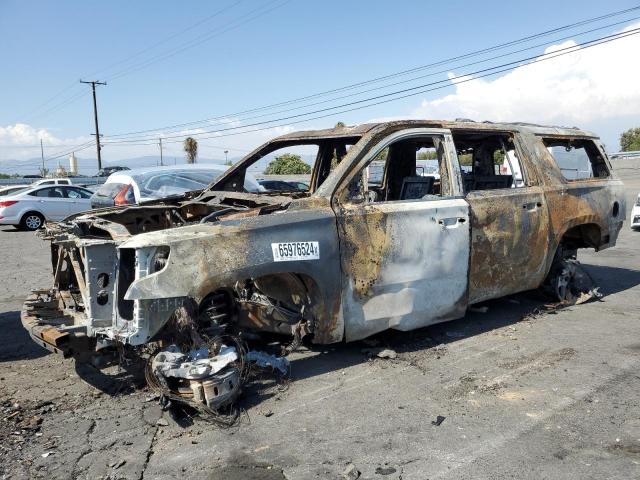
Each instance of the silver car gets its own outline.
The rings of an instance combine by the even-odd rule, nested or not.
[[[99,187],[91,199],[91,204],[94,208],[143,203],[149,201],[176,195],[180,195],[190,191],[203,189],[227,170],[227,166],[216,164],[199,164],[162,167],[149,167],[117,172],[110,175],[105,183]],[[257,182],[253,176],[249,175],[245,179],[245,189],[250,192],[257,192],[266,191]]]
[[[90,199],[92,192],[84,188],[70,185],[43,185],[24,189],[9,195],[0,198],[0,225],[10,225],[27,230],[36,230],[44,225],[45,221],[59,221],[73,214],[79,213],[91,209]]]

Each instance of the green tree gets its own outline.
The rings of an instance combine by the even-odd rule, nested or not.
[[[198,153],[198,144],[195,139],[191,137],[187,137],[184,141],[183,147],[186,154],[187,164],[195,164]]]
[[[420,160],[434,160],[438,158],[437,153],[437,152],[431,150],[428,150],[424,151],[419,151],[417,155],[417,159]]]
[[[311,167],[301,159],[300,155],[287,153],[284,153],[274,158],[265,169],[264,173],[268,175],[302,174],[307,174],[311,173]]]
[[[347,125],[344,122],[340,121],[339,121],[336,123],[334,128],[343,128]]]
[[[640,128],[631,128],[621,134],[620,139],[620,147],[621,151],[636,151],[640,150]]]

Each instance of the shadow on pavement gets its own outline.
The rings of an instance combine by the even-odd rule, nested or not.
[[[0,331],[2,332],[0,344],[0,362],[4,362],[20,360],[26,360],[39,358],[49,354],[47,350],[33,342],[26,330],[24,329],[20,320],[20,311],[9,311],[0,313]]]
[[[470,311],[462,318],[407,332],[388,330],[375,335],[365,341],[325,346],[312,346],[311,350],[320,354],[296,359],[291,362],[292,372],[291,381],[309,378],[368,361],[369,354],[362,351],[368,349],[372,341],[377,343],[376,348],[389,348],[401,353],[424,351],[471,337],[514,324],[541,313],[546,310],[545,305],[550,303],[550,299],[537,289],[485,302],[480,305],[487,308],[486,313]],[[604,295],[601,301],[605,301],[608,296],[640,285],[640,271],[614,267],[591,265],[582,263]],[[582,308],[578,305],[570,308]]]
[[[623,268],[595,265],[580,263],[593,279],[595,283],[600,289],[600,291],[605,297],[634,287],[640,284],[640,271]]]

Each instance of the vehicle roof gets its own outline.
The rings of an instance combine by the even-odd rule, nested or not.
[[[277,137],[272,141],[294,141],[318,138],[360,136],[372,130],[406,126],[408,128],[426,127],[452,129],[466,129],[496,131],[510,131],[527,132],[538,135],[549,135],[598,137],[594,133],[574,127],[554,126],[548,126],[522,122],[496,123],[488,121],[478,122],[467,119],[458,119],[453,121],[445,120],[422,120],[409,119],[405,120],[396,120],[384,122],[368,123],[358,125],[316,130],[300,131],[290,133]]]
[[[82,186],[71,184],[58,184],[56,185],[52,184],[47,185],[30,185],[23,188],[23,190],[6,196],[5,198],[9,198],[13,197],[26,195],[32,192],[50,188],[74,188],[84,190],[93,193],[92,191]]]
[[[111,176],[117,175],[125,177],[126,176],[130,176],[143,175],[148,173],[161,172],[165,172],[191,170],[200,170],[223,171],[227,170],[228,166],[220,164],[207,163],[209,164],[189,164],[165,166],[142,167],[134,169],[114,172]]]

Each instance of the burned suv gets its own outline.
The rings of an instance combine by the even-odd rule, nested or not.
[[[603,147],[596,136],[580,129],[466,121],[395,121],[287,134],[260,146],[204,190],[169,200],[84,213],[47,226],[41,235],[52,242],[53,287],[33,293],[24,306],[22,322],[37,343],[69,356],[108,346],[138,347],[155,342],[170,342],[178,324],[196,329],[225,325],[248,331],[283,333],[321,343],[358,340],[387,329],[410,330],[463,316],[469,305],[548,284],[561,299],[572,296],[570,263],[579,248],[603,249],[614,246],[625,216],[622,182],[615,178]],[[249,193],[242,189],[248,169],[265,164],[272,155],[295,151],[314,162],[308,191]]]

